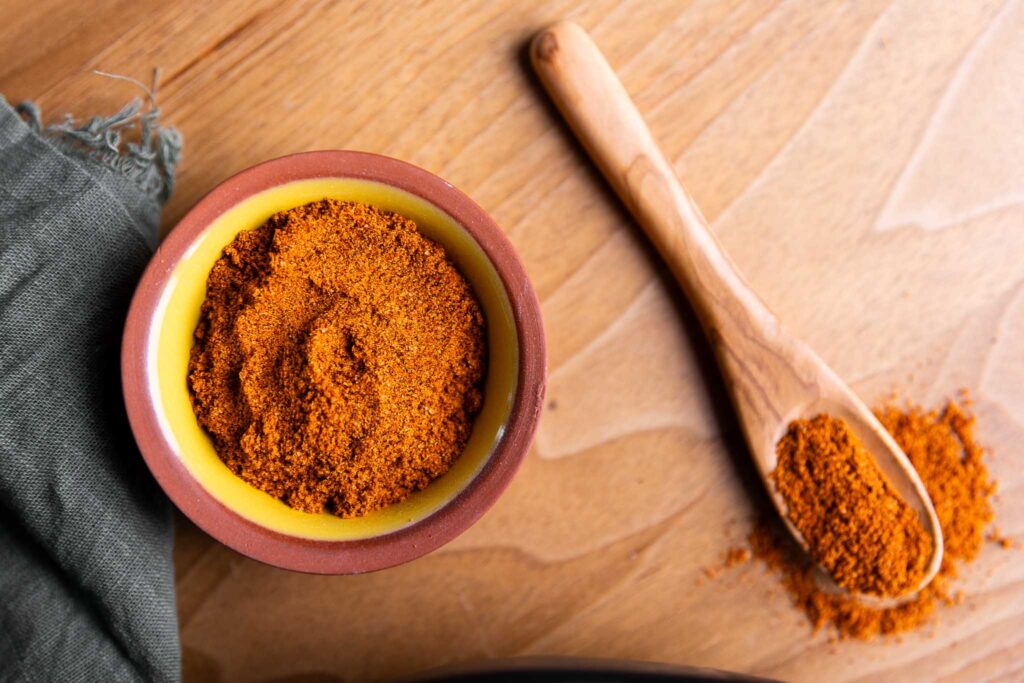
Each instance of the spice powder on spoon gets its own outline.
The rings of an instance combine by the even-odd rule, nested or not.
[[[954,587],[961,567],[976,560],[986,539],[1003,548],[1015,548],[1013,541],[993,531],[985,534],[994,517],[992,501],[997,487],[984,462],[985,450],[974,437],[975,418],[969,412],[969,398],[959,403],[950,400],[941,410],[926,411],[912,404],[901,407],[889,402],[876,410],[878,418],[904,451],[919,474],[935,507],[943,535],[945,550],[941,567],[935,579],[922,589],[894,606],[875,606],[861,602],[856,596],[839,594],[822,589],[817,579],[814,564],[795,544],[770,514],[762,518],[748,537],[749,547],[729,548],[721,568],[705,571],[713,579],[721,570],[754,559],[764,563],[778,576],[797,607],[805,614],[815,630],[828,626],[833,628],[833,637],[869,640],[879,636],[889,636],[914,630],[927,623],[938,606],[956,604],[963,600],[963,594]]]
[[[325,199],[273,215],[264,226],[240,233],[212,268],[190,358],[188,380],[194,412],[213,442],[219,457],[243,480],[299,510],[313,513],[325,510],[343,517],[359,516],[400,501],[446,472],[464,449],[481,404],[485,364],[484,317],[470,286],[439,245],[422,236],[411,219],[363,204]]]
[[[853,592],[888,597],[900,596],[917,587],[923,578],[933,550],[933,542],[917,514],[899,495],[845,420],[822,414],[808,420],[794,420],[777,446],[777,465],[771,476],[787,507],[787,515],[806,541],[811,556],[825,568],[837,584]]]

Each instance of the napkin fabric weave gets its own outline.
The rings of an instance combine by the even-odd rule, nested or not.
[[[114,116],[43,128],[32,104],[13,108],[0,96],[0,681],[179,681],[180,651],[174,593],[170,507],[147,471],[128,430],[120,389],[119,347],[124,317],[133,288],[157,242],[161,207],[169,193],[181,140],[175,130],[159,128],[155,112],[136,102]],[[132,145],[122,139],[122,132],[134,125],[142,138]]]

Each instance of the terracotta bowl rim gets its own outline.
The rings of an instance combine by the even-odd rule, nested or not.
[[[543,404],[546,376],[546,346],[539,302],[523,266],[503,231],[479,205],[446,181],[412,164],[377,154],[344,150],[330,150],[299,153],[269,160],[239,172],[214,187],[180,221],[156,250],[134,293],[126,321],[121,354],[122,385],[129,421],[141,454],[163,490],[186,516],[217,540],[247,556],[280,568],[322,574],[348,574],[378,570],[413,560],[449,542],[471,526],[497,501],[512,479],[529,450]],[[306,539],[282,534],[252,522],[221,504],[193,477],[160,428],[157,409],[152,400],[152,379],[148,371],[148,340],[156,319],[158,302],[176,266],[207,227],[225,211],[253,194],[296,180],[334,177],[371,180],[410,192],[444,210],[471,235],[494,265],[510,301],[519,343],[519,370],[513,405],[500,442],[484,467],[456,497],[417,523],[388,534],[360,540],[333,541]]]

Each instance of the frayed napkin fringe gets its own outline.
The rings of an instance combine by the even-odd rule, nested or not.
[[[160,110],[152,105],[144,111],[142,99],[136,98],[118,112],[108,117],[96,116],[79,126],[71,115],[67,113],[64,122],[43,127],[40,108],[30,100],[21,103],[15,108],[33,129],[71,157],[86,159],[100,164],[132,181],[150,196],[165,202],[173,190],[175,170],[181,156],[182,136],[176,128],[161,126],[159,122]],[[138,142],[127,142],[123,133],[138,128],[140,132]]]

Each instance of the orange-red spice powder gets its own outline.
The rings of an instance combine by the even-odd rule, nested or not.
[[[824,592],[816,581],[814,564],[792,543],[777,521],[764,521],[757,526],[748,539],[754,557],[764,562],[776,572],[797,606],[805,613],[815,629],[831,626],[840,638],[868,639],[910,631],[926,623],[939,605],[959,603],[964,597],[954,587],[959,565],[974,561],[985,542],[985,530],[993,518],[991,499],[997,488],[983,461],[984,450],[974,438],[975,418],[968,412],[966,403],[949,402],[942,410],[926,411],[916,406],[885,405],[876,411],[881,422],[903,449],[920,475],[935,506],[944,537],[945,551],[941,570],[929,585],[906,602],[887,608],[876,608],[850,597]]]
[[[276,214],[264,226],[239,234],[211,270],[189,365],[188,381],[196,417],[213,441],[219,456],[241,479],[307,513],[327,510],[344,517],[358,516],[402,500],[446,472],[464,448],[482,402],[481,387],[485,364],[484,320],[473,291],[440,246],[422,236],[413,220],[363,204],[327,199]]]

